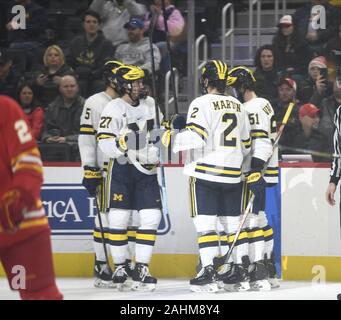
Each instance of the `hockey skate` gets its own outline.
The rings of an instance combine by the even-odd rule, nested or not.
[[[224,286],[224,290],[231,292],[239,292],[248,291],[250,288],[250,282],[249,284],[250,279],[247,267],[246,267],[241,264],[233,264],[231,270],[226,276],[223,280]]]
[[[216,282],[216,272],[212,264],[201,269],[195,278],[190,280],[190,290],[194,292],[209,292],[213,293],[218,291],[218,286]]]
[[[148,264],[136,263],[134,270],[132,272],[132,278],[133,282],[131,288],[132,290],[137,291],[151,291],[155,290],[157,279],[151,276],[149,272]]]
[[[259,261],[252,263],[250,266],[250,284],[251,290],[256,291],[267,291],[271,290],[271,286],[269,281],[267,279],[268,274],[267,271],[264,261]]]
[[[272,289],[281,287],[280,286],[280,283],[277,275],[275,263],[274,255],[272,252],[270,260],[269,258],[268,260],[265,254],[265,264],[267,269],[268,275],[268,280],[270,284]]]
[[[125,271],[127,275],[127,279],[125,283],[125,287],[127,287],[131,288],[133,282],[132,277],[133,272],[135,267],[135,265],[132,261],[127,259],[125,263]]]
[[[112,280],[112,272],[110,266],[109,266],[104,262],[95,261],[94,274],[95,279],[94,283],[94,287],[99,288],[112,288],[114,287],[111,278]]]
[[[217,284],[219,289],[223,289],[224,287],[224,279],[229,278],[230,275],[232,271],[232,263],[224,263],[217,271]]]
[[[127,277],[128,277],[126,272],[125,269],[125,264],[117,264],[114,272],[112,278],[113,287],[121,291],[123,290],[126,284]]]

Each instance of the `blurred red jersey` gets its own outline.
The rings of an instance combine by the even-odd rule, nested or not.
[[[43,175],[42,164],[39,151],[26,119],[25,114],[17,103],[12,99],[6,96],[0,96],[0,177],[1,181],[0,186],[0,200],[3,194],[12,189],[18,187],[32,194],[36,200],[36,204],[34,210],[25,214],[25,220],[20,224],[19,229],[22,230],[34,228],[48,227],[47,217],[45,215],[40,197],[40,191],[43,180]],[[0,245],[4,245],[4,236],[6,236],[2,231],[0,226]]]

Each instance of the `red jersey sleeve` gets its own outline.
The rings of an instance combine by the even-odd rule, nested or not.
[[[2,129],[3,139],[5,139],[5,148],[7,152],[7,157],[12,173],[12,188],[19,188],[24,189],[32,194],[38,201],[40,198],[40,190],[43,178],[42,164],[39,151],[24,113],[19,105],[11,98],[4,96],[0,96],[0,120]]]

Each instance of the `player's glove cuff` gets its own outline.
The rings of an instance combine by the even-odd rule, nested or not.
[[[84,166],[84,178],[89,179],[101,179],[102,177],[101,169],[97,167]]]
[[[260,180],[262,176],[260,171],[259,173],[258,171],[256,172],[254,172],[247,176],[246,181],[249,184],[254,183]]]

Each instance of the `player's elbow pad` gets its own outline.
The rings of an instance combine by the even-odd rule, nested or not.
[[[102,139],[101,141],[100,139],[98,143],[100,150],[108,156],[112,158],[116,158],[123,155],[124,153],[118,149],[115,139]]]
[[[189,130],[186,130],[176,135],[173,150],[174,153],[181,151],[192,149],[198,149],[204,147],[206,143],[205,142],[198,134]]]

